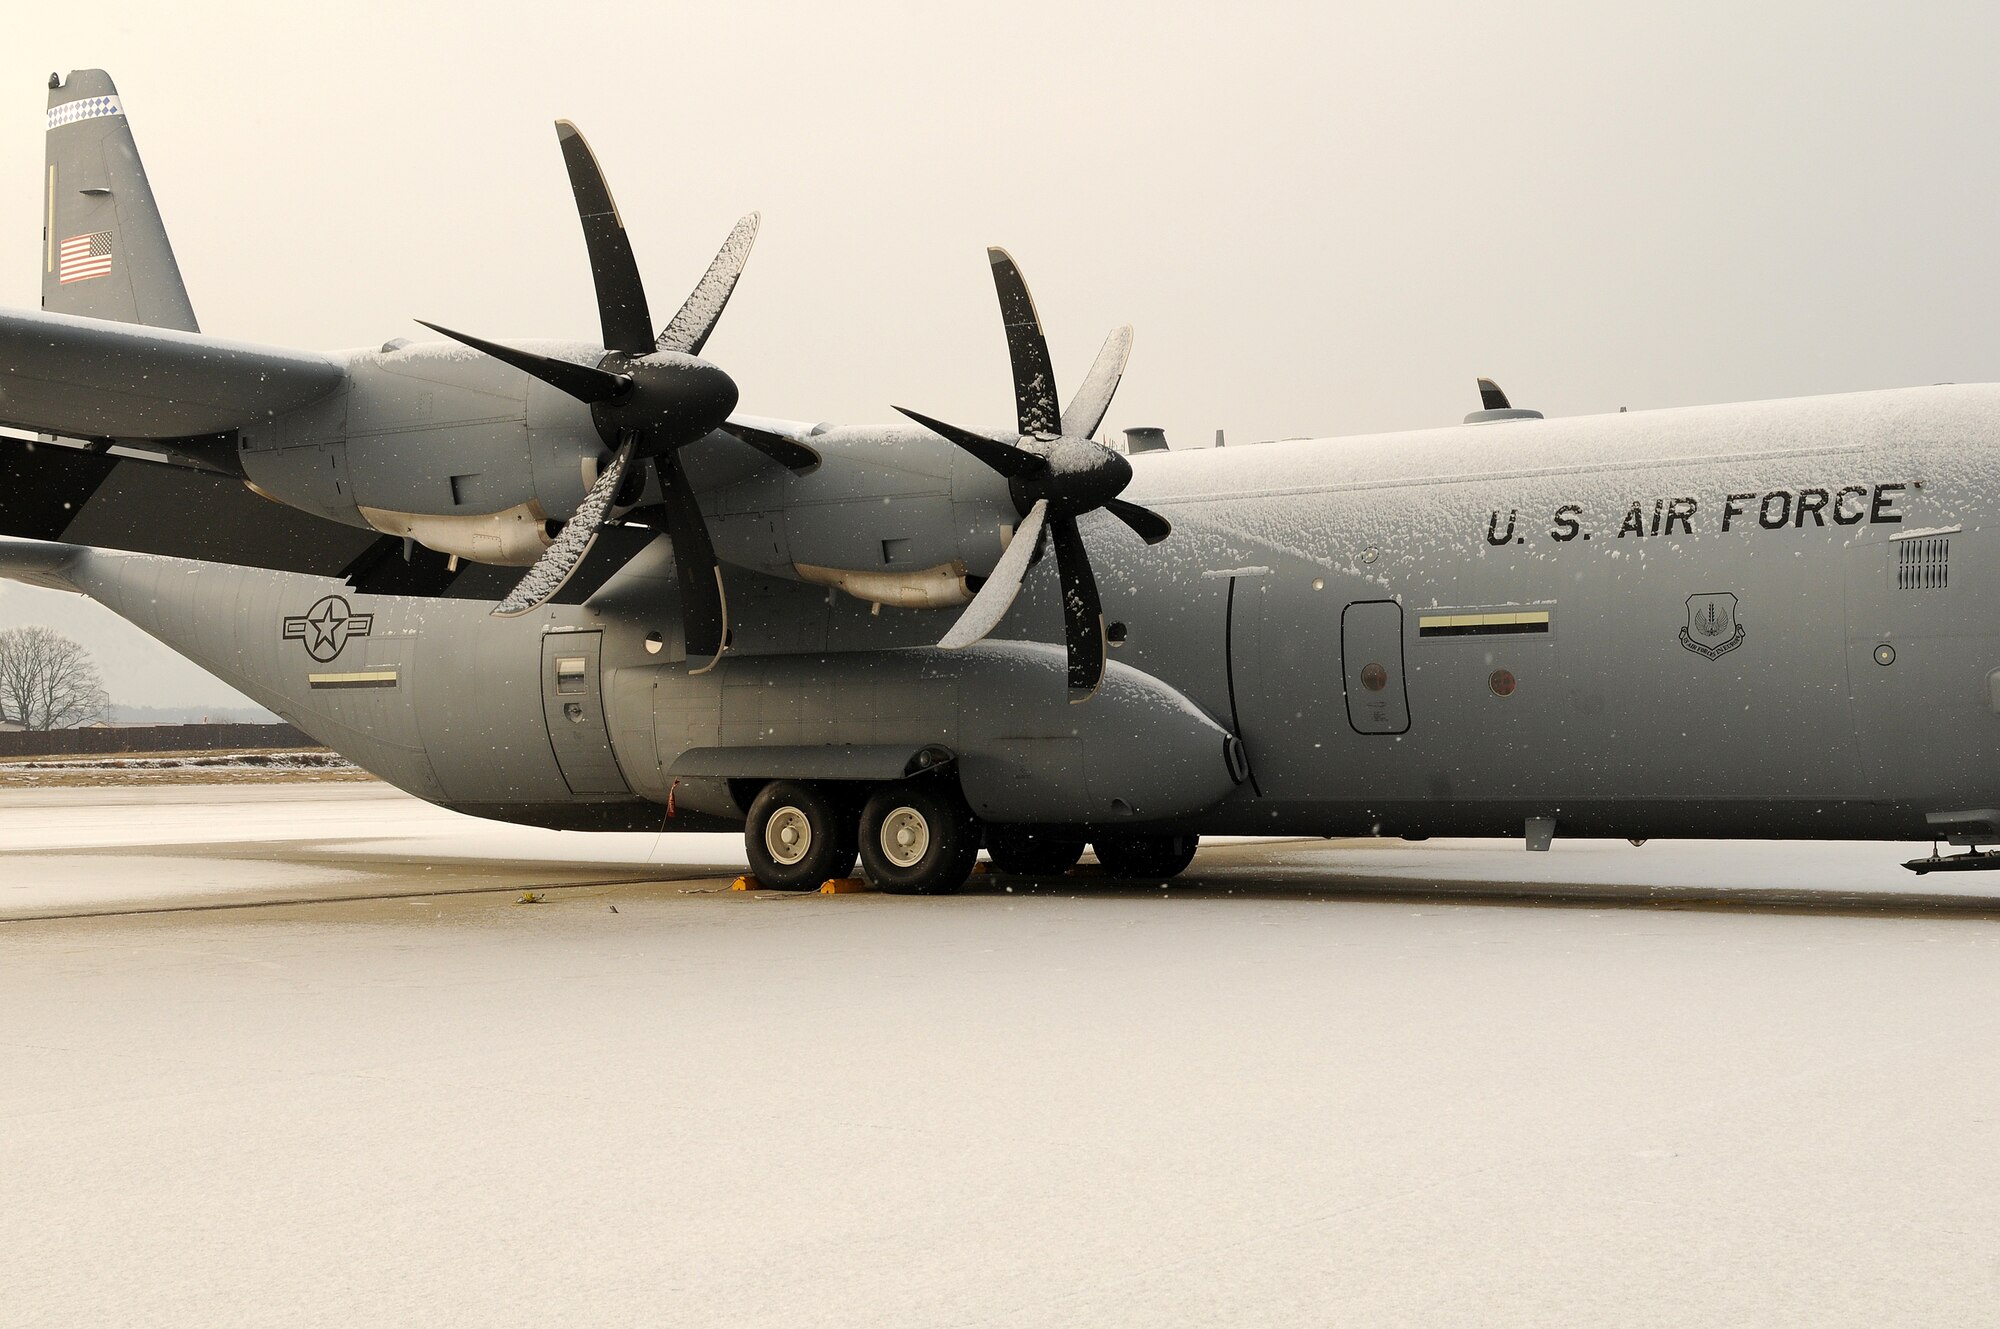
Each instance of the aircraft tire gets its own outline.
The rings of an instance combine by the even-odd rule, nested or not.
[[[1049,877],[1062,875],[1077,863],[1085,846],[1084,839],[1056,829],[1030,826],[990,826],[987,831],[987,849],[995,870],[1005,875],[1025,877]]]
[[[978,823],[952,789],[934,780],[900,782],[877,789],[865,803],[860,817],[859,852],[864,874],[881,891],[899,894],[951,894],[962,888],[974,866],[981,838]]]
[[[783,890],[812,890],[827,880],[851,875],[856,858],[851,819],[826,792],[809,784],[779,780],[764,787],[752,804],[745,823],[745,848],[753,875],[764,888]]]
[[[1120,879],[1160,881],[1176,877],[1190,865],[1198,848],[1199,837],[1195,835],[1126,834],[1108,836],[1093,842],[1093,848],[1100,864],[1109,876]]]

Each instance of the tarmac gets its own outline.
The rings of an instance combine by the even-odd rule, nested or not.
[[[2000,1295],[2000,877],[1912,878],[1901,844],[1558,843],[1547,855],[1480,841],[1248,842],[1212,847],[1173,888],[981,879],[958,898],[730,892],[743,860],[736,837],[547,833],[463,819],[370,784],[0,790],[0,1324],[1411,1324],[1844,1324],[1989,1322]]]

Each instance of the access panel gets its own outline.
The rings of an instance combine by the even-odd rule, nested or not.
[[[626,794],[630,792],[615,760],[606,725],[602,695],[600,661],[601,633],[597,632],[550,633],[544,636],[542,666],[543,704],[552,747],[565,782],[574,794]]]

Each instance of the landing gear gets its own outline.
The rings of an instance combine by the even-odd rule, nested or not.
[[[1077,863],[1084,848],[1084,839],[1056,829],[1019,825],[988,827],[986,846],[995,870],[1006,875],[1025,877],[1048,877],[1062,875]]]
[[[811,890],[830,879],[850,876],[857,858],[851,815],[821,789],[795,781],[778,781],[766,786],[752,803],[745,823],[746,850],[753,874],[763,887],[784,890]]]
[[[905,781],[878,789],[869,797],[861,812],[859,846],[862,867],[870,881],[884,892],[904,894],[946,894],[958,891],[971,873],[980,843],[979,825],[950,787],[935,780]]]
[[[1164,880],[1179,875],[1193,861],[1200,837],[1193,835],[1127,834],[1107,836],[1093,841],[1094,853],[1108,875],[1120,879]]]

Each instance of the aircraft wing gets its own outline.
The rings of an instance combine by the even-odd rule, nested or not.
[[[327,521],[258,497],[239,478],[77,446],[0,437],[0,534],[290,571],[336,574],[376,538],[375,533]]]
[[[325,520],[259,496],[235,476],[97,448],[0,436],[0,535],[343,578],[363,593],[500,600],[519,574],[517,569],[464,564],[454,569],[445,556],[390,536]],[[581,604],[657,535],[651,530],[611,527],[556,602]]]
[[[0,435],[0,534],[344,578],[365,593],[500,599],[517,570],[452,565],[446,557],[390,536],[329,521],[254,494],[235,471],[233,431],[339,391],[348,377],[341,363],[322,355],[240,343],[188,332],[36,311],[0,310],[0,425],[85,442],[37,441]],[[581,602],[654,537],[651,531],[621,529],[591,558],[559,601]]]
[[[38,311],[0,310],[0,425],[76,438],[167,440],[216,435],[292,410],[332,393],[346,381],[346,371],[336,360],[317,354],[235,342],[199,334]]]

